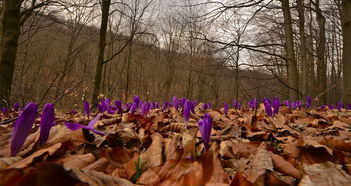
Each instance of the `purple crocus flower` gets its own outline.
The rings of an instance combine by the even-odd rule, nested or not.
[[[325,108],[325,105],[321,105],[320,108],[323,109]]]
[[[258,103],[257,98],[253,98],[255,99],[249,101],[248,106],[249,104],[249,108],[250,106],[252,110],[255,110],[257,106]]]
[[[23,110],[14,124],[13,133],[12,131],[11,148],[11,156],[16,156],[17,154],[20,150],[31,130],[33,125],[36,118],[37,109],[37,105],[35,103],[31,102],[26,105],[26,106]]]
[[[206,103],[203,105],[203,109],[206,110],[208,109],[208,105]]]
[[[196,99],[194,99],[193,104],[194,107],[196,107],[197,103],[198,103]]]
[[[307,96],[306,99],[305,108],[308,109],[311,107],[312,103],[312,97],[311,96]]]
[[[136,105],[138,107],[140,103],[140,97],[138,96],[134,96],[133,101]]]
[[[275,115],[278,114],[280,105],[280,101],[278,97],[274,97],[273,102],[274,113]]]
[[[72,109],[70,113],[72,115],[76,115],[77,113],[78,112],[74,109]]]
[[[42,112],[40,124],[40,131],[39,144],[40,146],[44,145],[48,138],[50,133],[50,130],[53,125],[55,117],[54,106],[53,104],[49,103],[47,103],[44,107],[43,111]]]
[[[144,116],[146,116],[149,112],[150,109],[148,104],[147,103],[143,103],[141,106],[141,114]]]
[[[348,104],[347,107],[348,111],[349,110],[351,109],[351,104]]]
[[[344,106],[342,102],[340,101],[339,100],[337,108],[340,112],[343,107],[344,109]]]
[[[228,103],[224,103],[224,114],[227,115],[228,113],[229,107]]]
[[[84,101],[84,107],[83,105],[84,109],[84,110],[87,115],[87,116],[89,120],[90,113],[90,109],[89,102],[88,101]]]
[[[306,98],[306,102],[310,105],[312,105],[312,97],[311,96],[307,96]]]
[[[6,107],[4,107],[6,106],[2,107],[2,113],[6,114],[8,111]]]
[[[289,100],[285,100],[284,103],[288,108],[289,106],[290,108],[291,104]]]
[[[133,103],[130,107],[130,111],[129,112],[130,114],[134,114],[138,106],[136,103]]]
[[[157,101],[155,104],[155,109],[158,109],[159,107],[159,103]]]
[[[194,107],[191,101],[187,100],[186,100],[184,104],[183,110],[184,118],[185,127],[187,128],[187,125],[189,121],[190,116],[190,112]]]
[[[187,99],[183,97],[180,101],[180,105],[183,106],[184,106],[185,103]]]
[[[19,103],[17,102],[15,102],[13,106],[13,111],[16,112],[19,110]]]
[[[175,95],[173,98],[173,105],[176,110],[178,110],[178,103],[179,105],[177,97]]]
[[[335,107],[334,105],[330,104],[328,106],[329,109],[333,110]]]
[[[99,113],[103,113],[104,111],[104,105],[101,103],[97,105],[97,108]]]
[[[204,144],[205,150],[208,151],[209,149],[210,135],[211,137],[212,122],[209,114],[205,114],[203,118],[198,121],[198,125],[200,132],[202,140]]]
[[[238,100],[234,100],[233,102],[233,106],[235,109],[239,109],[240,111],[241,106],[239,101]],[[251,102],[251,106],[253,103],[254,102]],[[250,106],[250,103],[249,104]]]
[[[117,111],[117,113],[120,114],[123,112],[122,109],[122,101],[121,100],[117,100],[116,99],[115,104]]]
[[[268,99],[264,99],[263,104],[264,102],[265,110],[268,116],[272,117],[273,115],[271,105]]]
[[[208,109],[212,109],[212,105],[211,102],[208,102],[207,105]]]
[[[301,109],[302,105],[302,102],[300,101],[296,101],[295,104],[297,108]]]
[[[155,102],[152,102],[150,108],[151,109],[155,109]]]
[[[93,128],[95,124],[99,119],[100,118],[100,114],[98,114],[93,120],[88,123],[88,126],[77,123],[65,123],[66,126],[71,130],[77,130],[81,128],[87,129],[99,135],[105,135],[105,133],[98,131]]]

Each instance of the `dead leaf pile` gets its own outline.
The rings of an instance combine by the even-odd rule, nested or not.
[[[146,116],[125,113],[121,114],[103,114],[97,125],[97,130],[105,132],[106,136],[100,136],[85,129],[73,131],[64,126],[64,122],[76,122],[84,124],[88,123],[86,116],[56,113],[56,125],[51,129],[49,138],[45,146],[39,146],[38,142],[39,138],[38,119],[20,152],[16,157],[9,157],[10,151],[10,142],[13,124],[0,126],[0,185],[136,185],[235,185],[239,186],[260,185],[299,185],[303,186],[324,185],[351,185],[351,111],[344,110],[312,109],[292,110],[283,106],[275,117],[267,117],[261,107],[257,112],[245,109],[239,110],[230,109],[227,115],[223,114],[223,110],[203,110],[200,103],[195,109],[196,114],[191,114],[187,129],[185,126],[182,111],[173,108],[164,110],[154,109]],[[211,134],[210,150],[205,151],[202,143],[197,121],[203,117],[205,113],[209,113],[213,123]],[[5,116],[1,120],[14,117],[18,114]]]

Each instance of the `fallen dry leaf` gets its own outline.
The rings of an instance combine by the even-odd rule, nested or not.
[[[144,171],[148,169],[149,168],[158,166],[162,164],[162,151],[163,137],[158,133],[156,133],[151,136],[152,140],[152,143],[148,149],[143,153],[140,156],[142,164],[142,170]]]
[[[351,185],[351,176],[346,173],[342,169],[340,165],[337,165],[331,162],[324,162],[326,163],[309,165],[304,164],[303,166],[303,170],[305,174],[302,179],[299,185],[300,186],[327,186],[336,185],[334,186],[343,185]]]
[[[266,148],[266,144],[263,142],[258,148],[256,153],[251,155],[250,160],[244,164],[246,165],[242,167],[240,171],[242,172],[243,176],[245,176],[249,182],[254,183],[255,183],[257,179],[261,176],[266,173],[267,170],[273,171],[273,164],[272,160],[271,155],[267,150]]]

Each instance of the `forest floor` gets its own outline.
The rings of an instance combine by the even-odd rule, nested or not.
[[[10,157],[10,142],[14,122],[0,126],[0,185],[135,185],[238,185],[242,186],[255,185],[295,185],[308,186],[316,185],[320,186],[329,185],[351,185],[351,110],[310,109],[292,110],[288,107],[282,106],[277,116],[271,117],[266,116],[262,103],[256,111],[244,108],[240,110],[229,109],[228,115],[223,114],[223,109],[219,110],[212,109],[206,110],[201,109],[203,105],[199,104],[195,109],[195,114],[191,114],[189,122],[186,129],[182,112],[172,108],[163,111],[159,109],[152,109],[147,117],[136,114],[102,114],[94,128],[107,134],[98,135],[86,129],[71,130],[66,127],[65,122],[70,122],[86,124],[90,121],[85,114],[72,114],[56,112],[55,125],[51,129],[49,138],[45,145],[39,146],[39,130],[40,116],[36,120],[35,125],[18,154],[14,157]],[[203,117],[205,113],[209,113],[212,120],[212,126],[210,146],[209,150],[205,151],[198,127],[198,120]],[[16,117],[19,113],[12,112],[6,115],[0,114],[1,121]]]

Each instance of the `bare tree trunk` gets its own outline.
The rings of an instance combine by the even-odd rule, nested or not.
[[[301,78],[302,84],[301,88],[302,94],[306,96],[308,93],[309,82],[308,80],[309,70],[309,66],[307,58],[306,45],[305,25],[304,5],[304,0],[297,0],[297,5],[299,17],[299,28],[300,42],[300,46],[301,60],[300,58],[302,65],[302,80]]]
[[[96,106],[98,101],[98,95],[100,90],[102,71],[104,63],[104,54],[106,42],[107,28],[108,24],[109,10],[111,2],[111,0],[102,0],[101,11],[102,9],[102,14],[100,32],[100,37],[98,53],[98,57],[96,65],[93,91],[92,96],[92,102],[93,106]]]
[[[287,0],[281,0],[282,4],[282,9],[284,16],[284,27],[286,44],[287,62],[287,69],[288,85],[290,86],[289,93],[289,98],[292,102],[298,99],[298,78],[297,65],[295,57],[295,53],[293,40],[293,36],[292,23],[290,10],[289,1]]]
[[[10,98],[12,81],[13,81],[13,75],[14,71],[18,45],[18,41],[20,36],[20,23],[21,17],[20,10],[20,6],[21,1],[17,0],[4,0],[2,3],[2,11],[0,27],[1,28],[0,33],[0,94],[0,106],[4,106],[4,105],[8,104]]]
[[[351,34],[350,36],[351,30],[351,1],[349,0],[343,0],[342,3],[342,25],[343,45],[343,52],[342,56],[343,68],[343,82],[344,88],[343,86],[344,96],[344,102],[349,103],[351,103],[351,51]]]
[[[316,19],[318,23],[319,27],[319,37],[317,47],[317,71],[318,93],[323,93],[320,98],[320,103],[325,104],[326,102],[326,96],[327,94],[322,92],[325,92],[327,87],[327,77],[326,79],[327,73],[327,68],[325,58],[325,47],[326,43],[325,28],[325,18],[322,14],[322,12],[319,6],[319,0],[316,0],[315,7],[316,5]]]

